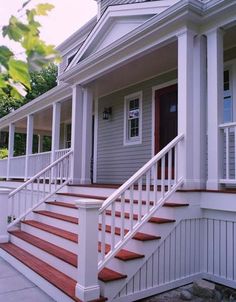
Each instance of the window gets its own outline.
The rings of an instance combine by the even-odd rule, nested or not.
[[[232,96],[231,89],[230,76],[230,72],[229,70],[225,70],[224,73],[224,102],[223,107],[224,105],[223,112],[223,119],[224,123],[232,122],[233,120],[233,111]]]
[[[124,140],[124,144],[127,145],[141,143],[141,129],[142,107],[142,93],[139,92],[125,97],[125,115]]]
[[[66,124],[65,127],[65,148],[71,148],[71,124]]]

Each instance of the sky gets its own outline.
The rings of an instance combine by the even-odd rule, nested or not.
[[[97,4],[95,0],[32,0],[32,4],[45,3],[52,3],[55,7],[49,14],[49,16],[41,17],[38,19],[42,26],[41,31],[41,38],[49,44],[58,45],[77,30],[84,24],[89,20],[96,15],[97,9]],[[0,26],[7,24],[10,16],[13,15],[17,15],[17,11],[22,5],[26,0],[0,0]],[[17,48],[14,43],[10,42],[3,38],[0,33],[0,45],[6,45],[10,47],[16,52]]]

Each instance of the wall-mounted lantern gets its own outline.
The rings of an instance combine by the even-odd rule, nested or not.
[[[104,108],[103,115],[103,120],[109,120],[111,118],[112,112],[112,108],[110,107],[108,108]]]

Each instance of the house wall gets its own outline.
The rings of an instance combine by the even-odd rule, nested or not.
[[[97,183],[122,183],[125,181],[151,158],[152,154],[152,87],[159,85],[177,78],[177,71],[172,71],[149,80],[135,85],[103,97],[98,100],[98,131],[97,154]],[[140,144],[124,146],[124,99],[126,95],[141,91],[143,95],[142,106],[142,141]],[[112,117],[108,120],[103,120],[103,110],[107,107],[112,107]]]

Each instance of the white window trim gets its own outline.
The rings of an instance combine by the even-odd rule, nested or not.
[[[142,144],[142,107],[143,95],[142,91],[141,91],[130,94],[124,97],[124,140],[123,142],[124,146],[130,146],[135,145]],[[140,116],[139,114],[139,135],[136,139],[130,140],[128,138],[128,123],[127,119],[128,109],[127,111],[128,106],[128,102],[133,99],[134,99],[137,98],[139,99]]]

